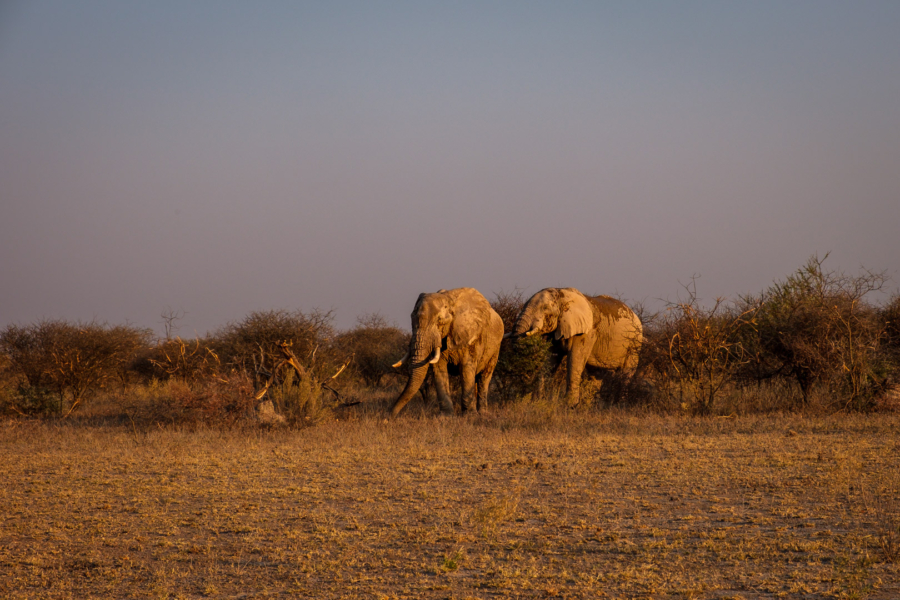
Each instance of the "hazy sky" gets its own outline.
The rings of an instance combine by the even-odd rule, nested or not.
[[[406,328],[418,292],[471,285],[485,293],[566,285],[642,301],[673,297],[695,273],[702,298],[758,291],[800,267],[812,253],[832,253],[826,265],[855,273],[861,265],[900,276],[900,1],[888,1],[511,2],[281,2],[65,0],[4,1],[0,12],[0,326],[49,318],[128,322],[160,331],[165,308],[186,311],[179,335],[203,334],[255,310],[334,308],[338,327],[351,327],[358,315],[377,311]]]

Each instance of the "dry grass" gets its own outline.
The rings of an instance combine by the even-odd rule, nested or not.
[[[899,521],[900,415],[750,416],[728,419],[645,415],[621,411],[566,413],[541,404],[524,404],[465,419],[411,415],[392,422],[362,405],[357,413],[303,430],[194,430],[19,422],[0,423],[0,515],[0,597],[21,598],[628,598],[900,598],[900,571],[896,551]]]

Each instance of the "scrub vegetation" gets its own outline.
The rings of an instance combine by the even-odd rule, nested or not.
[[[489,413],[441,418],[433,390],[426,385],[397,420],[387,417],[407,378],[392,366],[409,347],[408,333],[378,315],[364,315],[351,330],[337,331],[327,311],[258,311],[200,339],[152,338],[151,332],[130,326],[49,321],[0,329],[0,471],[5,485],[0,490],[0,597],[43,598],[136,597],[588,598],[605,597],[700,598],[900,598],[900,298],[873,301],[886,277],[866,270],[852,276],[831,271],[815,256],[793,274],[757,294],[703,304],[692,281],[679,299],[654,315],[639,309],[645,340],[635,378],[596,385],[585,377],[578,409],[565,408],[563,375],[548,368],[549,343],[540,336],[504,340],[492,385]],[[518,291],[496,294],[492,304],[509,332],[526,299]]]

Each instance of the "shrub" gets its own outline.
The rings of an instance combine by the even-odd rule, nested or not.
[[[296,422],[323,411],[322,387],[328,384],[338,368],[332,343],[331,313],[276,310],[250,313],[243,321],[230,324],[208,338],[186,341],[176,338],[160,342],[151,361],[159,375],[177,382],[163,398],[160,410],[173,412],[167,418],[174,421],[207,420],[225,422],[238,417],[265,398],[273,401],[289,422]]]
[[[195,426],[200,424],[207,425],[233,424],[247,415],[258,402],[254,399],[252,379],[245,373],[237,371],[227,376],[211,377],[190,382],[176,377],[165,382],[152,381],[148,386],[151,397],[145,407],[137,415],[139,421]]]
[[[95,322],[85,323],[72,323],[55,320],[45,320],[28,326],[9,325],[0,335],[0,346],[9,358],[12,370],[21,376],[19,392],[23,412],[63,412],[68,397],[70,405],[66,414],[71,413],[86,397],[89,392],[103,387],[114,380],[127,381],[127,374],[139,351],[148,346],[152,332],[130,326],[109,326]],[[55,396],[56,402],[49,403],[50,396]]]
[[[550,365],[551,343],[542,336],[533,336],[504,340],[493,379],[496,382],[500,400],[509,401],[531,394],[543,392],[544,384],[550,376]]]
[[[500,402],[508,402],[529,394],[541,391],[550,371],[550,363],[551,343],[540,336],[513,338],[503,340],[497,365],[492,380]],[[511,332],[518,316],[526,302],[522,290],[517,289],[511,293],[499,292],[490,303],[492,307],[502,318],[505,332]]]
[[[655,384],[657,398],[670,406],[674,405],[696,414],[709,414],[713,412],[719,399],[734,383],[739,368],[749,360],[741,341],[742,330],[752,326],[753,309],[742,310],[720,298],[709,308],[701,307],[696,294],[696,280],[685,287],[688,294],[687,299],[669,304],[664,312],[647,320],[644,330],[645,340],[641,350],[640,364],[642,373],[649,373]]]
[[[279,385],[270,388],[268,397],[273,403],[276,411],[283,416],[288,424],[293,425],[314,423],[326,417],[329,413],[329,409],[325,402],[325,392],[317,381],[309,377],[298,377],[294,371],[288,371],[283,382]]]
[[[900,293],[895,293],[883,307],[880,312],[881,325],[884,331],[884,349],[893,370],[900,368]]]
[[[315,371],[322,369],[327,370],[338,362],[332,355],[329,345],[334,336],[334,330],[332,325],[333,315],[331,311],[324,312],[317,310],[307,313],[301,311],[274,310],[251,313],[240,322],[229,324],[216,333],[209,341],[212,348],[217,354],[223,364],[250,373],[255,372],[258,366],[271,366],[281,360],[280,342],[288,342],[299,360],[307,367]]]
[[[390,323],[377,312],[359,317],[354,328],[337,336],[334,343],[335,353],[339,356],[354,357],[349,368],[352,375],[360,379],[368,386],[378,386],[385,375],[393,373],[392,365],[404,355],[409,343],[409,335]]]
[[[151,352],[148,361],[154,368],[152,374],[161,379],[175,379],[191,387],[202,383],[219,375],[223,370],[219,355],[212,349],[213,343],[210,339],[200,338],[186,341],[177,337],[159,342]]]
[[[21,377],[14,371],[10,357],[4,353],[0,351],[0,415],[28,412],[40,412],[29,406],[23,406],[23,399],[20,392],[21,386]]]
[[[876,309],[867,302],[867,296],[882,287],[888,278],[883,274],[864,270],[860,275],[852,276],[822,268],[824,260],[814,256],[802,267],[783,281],[777,282],[757,296],[744,296],[741,301],[744,309],[755,311],[754,328],[746,330],[742,343],[751,359],[745,366],[744,378],[758,382],[779,377],[789,378],[797,382],[806,404],[814,387],[821,387],[848,407],[852,405],[863,408],[876,391],[884,372],[882,345],[885,329]]]
[[[498,313],[502,320],[504,325],[504,332],[512,332],[516,321],[527,300],[524,296],[523,290],[517,288],[512,292],[498,292],[490,303],[491,307]]]

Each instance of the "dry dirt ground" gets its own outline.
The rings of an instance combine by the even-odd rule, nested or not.
[[[408,417],[388,422],[373,415],[332,421],[302,430],[186,430],[0,422],[0,598],[772,598],[900,598],[900,415],[778,416],[698,419],[609,412],[569,415],[522,407],[473,418]]]

